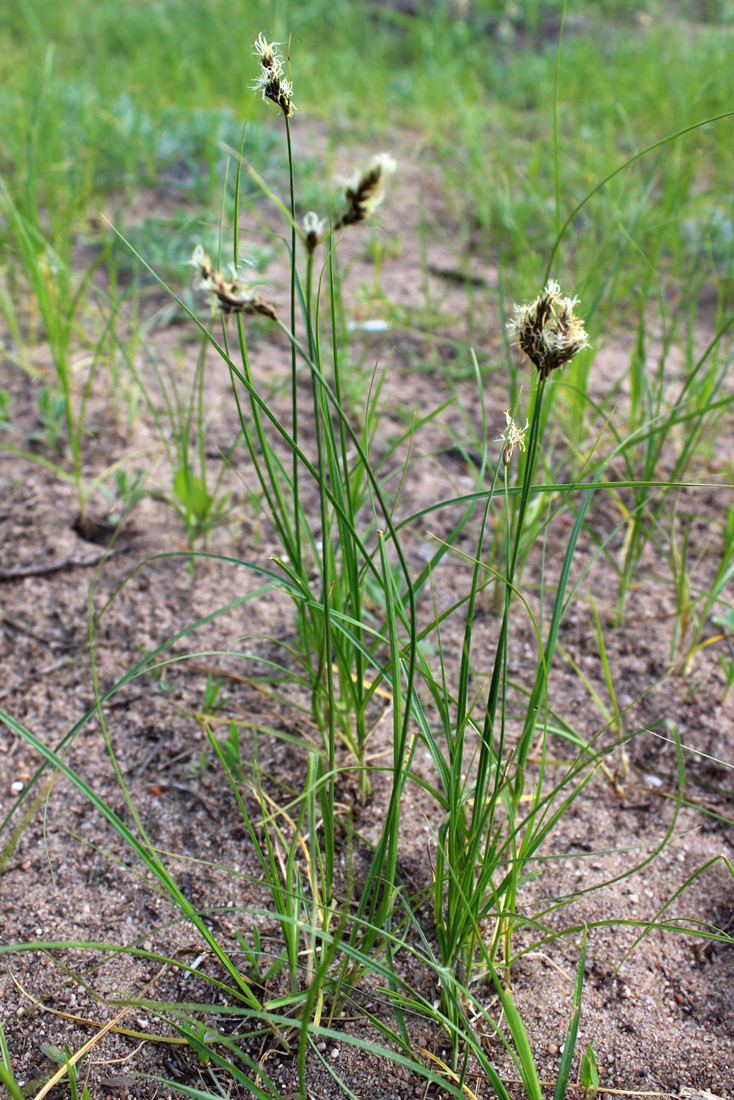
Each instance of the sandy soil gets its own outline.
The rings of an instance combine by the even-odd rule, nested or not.
[[[685,799],[667,847],[648,863],[676,813],[677,765],[675,746],[646,732],[630,742],[631,777],[616,789],[598,773],[545,846],[542,873],[524,888],[520,903],[527,912],[542,911],[545,898],[569,898],[547,921],[555,930],[587,923],[590,930],[579,1050],[593,1039],[603,1088],[657,1094],[692,1088],[734,1097],[734,956],[731,947],[670,933],[651,933],[627,956],[639,930],[624,921],[653,918],[695,871],[723,854],[732,859],[734,804],[730,767],[734,756],[734,692],[724,704],[718,645],[702,650],[690,676],[666,675],[676,605],[664,561],[650,548],[622,628],[605,630],[615,684],[628,731],[670,720],[688,747]],[[2,1021],[18,1078],[29,1083],[53,1068],[41,1045],[79,1047],[124,1012],[87,1055],[91,1096],[167,1097],[170,1087],[132,1077],[144,1071],[194,1087],[215,1089],[212,1073],[145,1006],[120,1007],[132,998],[214,1002],[196,970],[218,973],[206,949],[83,795],[62,777],[49,785],[46,772],[19,835],[3,832],[0,944],[74,942],[79,948],[4,953],[0,980]],[[172,646],[176,655],[196,654],[154,677],[132,680],[103,706],[107,741],[96,716],[66,745],[66,761],[131,825],[133,818],[110,764],[111,749],[148,836],[164,853],[179,887],[229,946],[257,920],[265,943],[279,950],[275,920],[252,912],[268,906],[255,851],[239,822],[235,801],[210,757],[198,717],[208,670],[223,678],[221,720],[240,722],[244,758],[252,756],[252,728],[258,728],[260,761],[276,793],[305,770],[306,753],[277,733],[315,734],[294,690],[275,696],[252,678],[294,633],[292,610],[284,594],[272,591],[215,618]],[[183,628],[259,586],[258,576],[236,564],[202,560],[192,570],[174,551],[185,549],[185,533],[168,506],[153,495],[140,503],[99,571],[99,549],[74,532],[74,493],[49,472],[2,453],[0,467],[0,705],[49,745],[57,745],[94,701],[87,640],[90,591],[97,614],[111,598],[95,632],[96,673],[103,693],[148,652]],[[425,413],[453,392],[439,365],[467,335],[467,301],[435,172],[414,143],[394,196],[380,214],[385,233],[380,299],[370,292],[375,270],[361,233],[348,243],[350,315],[357,324],[383,317],[387,306],[426,309],[442,316],[445,344],[398,331],[386,338],[391,361],[377,447],[385,447],[416,410]],[[544,1082],[554,1083],[569,1016],[580,932],[528,952],[515,966],[512,984]],[[417,1075],[330,1039],[308,1063],[309,1092],[315,1097],[343,1095],[327,1065],[359,1096],[385,1100],[442,1095]],[[397,515],[472,488],[475,476],[452,447],[467,431],[455,406],[417,437]],[[151,489],[167,490],[171,480],[150,419],[143,409],[130,433],[122,433],[103,382],[90,410],[98,431],[85,444],[85,467],[92,476],[110,462],[142,451]],[[236,498],[232,524],[213,533],[211,550],[263,566],[278,548],[271,528],[247,500],[248,460],[240,451],[224,481]],[[609,570],[596,563],[563,626],[560,643],[603,697],[605,691],[586,591],[606,615],[616,594]],[[418,785],[405,791],[399,873],[418,892],[430,883],[432,834],[441,817]],[[734,881],[721,861],[711,863],[665,912],[726,930],[734,919]],[[715,574],[720,537],[711,522],[731,500],[730,487],[682,493],[678,509],[692,516],[690,558],[704,587]],[[550,683],[553,709],[586,736],[604,724],[578,675],[558,656]],[[237,430],[226,374],[209,362],[207,451],[214,472]],[[35,773],[39,758],[4,728],[0,732],[0,812],[4,816]],[[20,446],[38,426],[34,404],[37,384],[4,359],[0,382],[13,396],[13,443]],[[378,777],[367,804],[359,806],[354,776],[344,775],[338,798],[354,802],[355,826],[368,842],[378,829],[387,787]],[[287,348],[263,329],[251,352],[255,377],[266,388],[287,371]],[[295,1088],[294,1060],[256,1034],[246,1045],[285,1095]],[[579,570],[595,550],[591,533],[608,535],[621,518],[611,499],[598,495],[576,553]],[[449,510],[405,533],[410,561],[419,567],[456,516]],[[189,328],[174,325],[150,337],[155,356],[180,354],[192,369],[199,349]],[[521,683],[531,683],[536,657],[527,623],[518,621],[510,643],[510,674]],[[454,556],[435,571],[436,600],[444,607],[468,589],[468,569]],[[476,677],[490,665],[499,623],[488,600],[476,621]],[[625,346],[612,343],[599,352],[593,373],[599,397],[626,365]],[[367,981],[339,1030],[379,1041],[359,1006],[380,1006],[374,985]],[[556,577],[570,521],[564,512],[550,528],[545,565],[546,585]],[[498,374],[485,385],[490,439],[500,434],[507,397]],[[354,372],[370,372],[383,336],[356,331]],[[428,210],[443,217],[442,239],[429,237],[427,265],[421,259],[419,194]],[[491,264],[473,258],[475,318],[496,280]],[[109,955],[102,944],[135,945],[182,960],[179,969],[128,953]],[[446,1038],[417,1018],[409,1026],[416,1046],[445,1052]],[[501,1046],[480,1018],[476,1027],[501,1074],[515,1078]],[[404,954],[396,965],[413,987],[432,997],[431,978]],[[531,605],[537,610],[542,548],[529,557],[524,577]],[[719,481],[734,440],[729,423],[712,468],[696,472]],[[269,293],[281,308],[288,301],[284,267],[269,271]],[[471,383],[458,381],[457,392],[477,429],[478,405]],[[461,622],[444,635],[450,667],[458,663]],[[489,1012],[499,1012],[491,989],[476,987]],[[476,1097],[492,1095],[483,1079],[467,1079]],[[430,941],[434,935],[428,906],[417,915]],[[500,334],[493,321],[483,351],[499,346]],[[430,777],[431,764],[419,750],[415,770]],[[372,744],[376,754],[389,744],[381,729]],[[302,406],[310,408],[309,385],[302,379]],[[460,547],[471,553],[472,531]],[[357,844],[357,868],[367,851]]]

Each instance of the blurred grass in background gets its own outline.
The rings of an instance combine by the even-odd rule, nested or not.
[[[61,257],[68,258],[75,232],[92,233],[102,196],[130,197],[144,184],[171,187],[197,207],[216,211],[225,155],[216,142],[235,145],[252,102],[251,44],[261,29],[283,41],[292,36],[297,99],[296,141],[300,119],[323,119],[337,140],[388,142],[388,128],[417,127],[442,166],[449,214],[463,226],[462,247],[503,261],[508,291],[518,297],[536,289],[559,221],[594,184],[635,151],[690,123],[728,110],[734,97],[734,71],[729,63],[734,5],[720,0],[684,3],[574,2],[568,6],[559,87],[561,211],[555,211],[552,104],[562,4],[556,0],[518,2],[397,0],[393,4],[315,0],[308,4],[167,0],[122,4],[105,0],[39,0],[6,5],[0,17],[0,170],[23,215],[42,211],[44,231]],[[734,156],[728,121],[695,132],[647,158],[606,187],[581,214],[567,240],[564,256],[585,279],[576,291],[595,298],[604,291],[600,279],[616,279],[615,309],[627,301],[635,280],[652,265],[679,287],[713,276],[728,297],[734,224],[731,186]],[[274,145],[260,115],[249,135],[260,157]]]

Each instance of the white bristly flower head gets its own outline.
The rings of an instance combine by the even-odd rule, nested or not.
[[[234,313],[249,314],[261,314],[277,321],[278,316],[274,306],[263,298],[259,291],[243,283],[235,271],[229,281],[221,272],[214,268],[213,264],[201,245],[197,245],[189,262],[196,270],[199,278],[195,288],[205,293],[213,308],[227,315]]]
[[[306,238],[306,245],[309,252],[313,252],[324,237],[327,229],[327,224],[325,219],[320,219],[315,212],[310,211],[303,217],[303,228]]]
[[[387,179],[397,170],[396,162],[390,154],[382,153],[373,158],[365,171],[355,173],[345,186],[345,209],[336,220],[334,228],[338,229],[364,221],[373,214],[384,198]]]
[[[292,100],[293,91],[291,82],[285,78],[282,59],[277,50],[278,42],[268,42],[262,31],[255,42],[253,55],[258,61],[260,65],[260,72],[251,90],[261,91],[263,100],[268,99],[280,107],[286,117],[290,117],[295,109]]]
[[[505,411],[506,427],[505,431],[496,441],[505,443],[502,455],[502,463],[504,467],[508,467],[515,449],[519,448],[523,453],[526,449],[525,442],[525,435],[529,427],[529,423],[526,419],[526,425],[520,429],[510,414],[509,410]]]
[[[547,378],[549,374],[574,358],[580,351],[589,346],[589,340],[582,319],[576,316],[574,311],[579,299],[561,296],[559,284],[554,280],[550,280],[541,294],[531,303],[514,307],[515,315],[507,324],[508,331],[538,371],[541,379]]]

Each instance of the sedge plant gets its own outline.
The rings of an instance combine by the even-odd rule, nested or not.
[[[415,570],[402,531],[425,514],[397,518],[398,492],[388,490],[370,450],[375,430],[374,410],[357,423],[343,409],[343,361],[337,335],[335,250],[340,233],[372,216],[393,163],[383,155],[347,184],[343,204],[324,219],[313,213],[297,221],[292,165],[290,202],[280,203],[291,270],[288,324],[262,290],[247,285],[238,274],[239,207],[234,218],[234,271],[224,274],[200,248],[193,259],[199,286],[213,306],[222,331],[188,313],[229,374],[242,437],[264,506],[282,547],[270,564],[202,554],[261,577],[261,586],[180,631],[101,692],[94,654],[94,634],[102,615],[89,595],[95,704],[55,748],[1,710],[0,720],[91,802],[202,941],[213,967],[200,977],[223,1003],[171,1003],[129,995],[124,1003],[162,1015],[205,1065],[223,1071],[255,1096],[278,1100],[281,1089],[244,1047],[254,1034],[296,1056],[299,1096],[307,1097],[306,1056],[319,1057],[317,1041],[335,1039],[409,1069],[453,1096],[467,1096],[469,1066],[477,1066],[502,1100],[510,1096],[470,1020],[481,1016],[511,1055],[529,1100],[541,1100],[542,1090],[529,1039],[509,985],[518,931],[531,925],[541,940],[558,936],[544,912],[528,917],[520,903],[542,849],[619,741],[633,736],[615,719],[590,739],[561,724],[549,702],[549,681],[563,616],[583,579],[571,571],[593,496],[605,489],[606,462],[585,468],[586,479],[548,486],[537,484],[547,442],[551,399],[560,371],[589,345],[577,304],[550,278],[533,302],[516,308],[508,333],[535,370],[525,418],[513,402],[499,451],[490,462],[486,437],[476,491],[458,499],[462,514],[426,567]],[[227,778],[270,900],[284,948],[268,956],[252,927],[253,907],[241,906],[237,918],[251,922],[234,951],[179,886],[135,806],[112,748],[105,703],[129,683],[187,658],[172,649],[196,630],[276,589],[290,598],[296,610],[297,643],[285,652],[283,670],[308,691],[322,744],[302,741],[294,789],[286,799],[268,786],[256,729],[247,767],[235,723],[226,742],[215,737],[204,715],[209,742]],[[554,494],[548,524],[558,512],[556,493],[572,509],[549,612],[541,604],[552,583],[543,579],[540,612],[520,590],[520,564],[537,516],[535,500]],[[430,883],[413,895],[400,866],[401,819],[407,789],[415,783],[429,796],[435,815]],[[250,363],[247,323],[253,315],[274,326],[288,350],[291,406],[283,416],[257,385]],[[370,722],[390,715],[386,755],[380,758],[382,811],[371,841],[359,836],[340,786],[344,774],[357,770],[366,800]],[[67,747],[94,716],[100,724],[126,805],[126,821],[69,765]],[[256,45],[259,90],[283,115],[289,154],[294,92],[274,43],[261,36]],[[338,1025],[343,1006],[360,1005],[360,979],[374,975],[393,1022],[364,1008],[368,1021],[388,1043],[350,1034]],[[502,597],[488,674],[479,679],[475,619],[480,589],[497,581]],[[585,928],[570,927],[579,955],[567,1040],[554,1095],[559,1100],[567,1093],[578,1034],[586,947]],[[425,598],[449,552],[468,567],[469,592],[445,609]],[[512,684],[507,666],[523,611],[538,647],[531,686]],[[35,944],[0,945],[0,953],[67,947],[129,952],[192,973],[195,968],[143,946]],[[411,1014],[443,1029],[451,1044],[450,1064],[411,1040]],[[397,960],[409,953],[441,988],[438,1004],[407,982]],[[453,680],[443,642],[444,623],[463,615],[458,673]],[[713,938],[711,930],[661,917],[629,924]],[[552,736],[577,750],[558,778],[550,778]],[[495,991],[506,1028],[496,1021],[475,990],[479,972]],[[492,508],[504,526],[501,550],[487,568]],[[580,1073],[588,1096],[599,1086],[593,1049],[588,1049]],[[478,534],[469,550],[459,539],[479,517]],[[366,859],[357,883],[352,855],[359,844]],[[13,1096],[6,1046],[2,1047],[3,1082]],[[430,754],[429,778],[418,768],[417,747]],[[188,1095],[216,1094],[166,1082]],[[674,821],[659,846],[637,866],[649,861],[671,837]],[[346,874],[339,870],[339,848],[346,849]],[[198,400],[182,404],[185,421]],[[204,393],[200,374],[192,392]]]
[[[370,520],[365,534],[357,535],[355,519],[369,505],[370,485],[363,454],[354,461],[349,452],[356,442],[361,449],[368,447],[376,426],[374,404],[368,409],[358,437],[351,439],[342,410],[341,356],[337,342],[335,272],[332,255],[336,233],[368,220],[384,197],[386,181],[396,166],[388,155],[380,155],[346,184],[343,208],[330,223],[311,211],[297,222],[290,131],[294,109],[293,92],[276,45],[261,35],[254,46],[259,68],[256,89],[279,108],[285,123],[291,196],[288,205],[275,200],[287,222],[291,273],[290,324],[287,328],[270,302],[239,278],[239,200],[243,159],[238,160],[233,239],[234,268],[231,279],[217,270],[200,247],[193,256],[199,284],[223,319],[234,315],[240,364],[235,370],[229,357],[231,337],[224,326],[219,348],[230,367],[234,396],[244,442],[254,465],[261,502],[284,548],[276,563],[303,594],[297,609],[300,662],[311,685],[312,714],[326,741],[333,771],[335,737],[346,743],[360,766],[360,781],[364,794],[368,787],[367,771],[368,709],[375,690],[364,678],[368,662],[363,650],[371,644],[362,637],[364,572],[371,572],[380,584],[380,576],[364,544],[375,524]],[[282,426],[263,414],[262,399],[255,395],[243,317],[249,313],[267,317],[286,332],[291,346],[290,430],[285,440]],[[322,371],[326,369],[326,355],[321,342],[319,304],[314,285],[318,249],[327,251],[319,279],[328,281],[333,340],[330,348],[333,391],[325,392]],[[311,404],[317,451],[315,466],[305,460],[299,444],[299,420],[304,415],[298,383],[302,360],[311,365]],[[306,517],[303,486],[304,468],[316,479],[321,529],[315,534]],[[331,630],[332,612],[353,622],[354,633]],[[305,279],[298,277],[298,248],[306,253]],[[296,303],[301,309],[302,343],[296,336]],[[293,453],[287,457],[276,445],[284,440]],[[333,689],[332,666],[337,669],[338,689]],[[318,588],[314,589],[312,570],[317,569]]]
[[[562,619],[575,590],[569,591],[572,562],[594,493],[603,483],[606,461],[595,462],[574,513],[548,623],[530,616],[539,649],[534,683],[523,699],[517,737],[510,736],[507,664],[518,600],[519,565],[536,509],[536,475],[542,458],[555,374],[589,345],[576,300],[564,296],[552,278],[534,302],[516,309],[509,332],[536,371],[524,429],[510,414],[490,486],[474,496],[485,505],[468,596],[417,633],[417,593],[431,575],[411,576],[397,526],[367,452],[368,429],[356,430],[341,406],[340,350],[336,338],[333,250],[338,232],[368,217],[381,197],[389,161],[378,158],[346,188],[344,209],[327,220],[310,213],[298,224],[294,204],[277,203],[290,228],[291,287],[301,306],[302,338],[282,320],[274,304],[237,275],[238,218],[235,210],[234,272],[224,276],[201,249],[193,255],[200,286],[222,318],[221,343],[201,321],[196,323],[229,369],[244,440],[269,514],[284,548],[274,561],[297,608],[300,669],[311,689],[313,715],[324,736],[324,752],[309,754],[307,790],[286,807],[275,804],[260,783],[256,753],[247,789],[259,812],[254,824],[227,760],[238,754],[212,742],[231,779],[244,821],[255,842],[263,830],[262,867],[282,928],[290,990],[278,1007],[297,1008],[304,1025],[322,1020],[325,984],[340,940],[342,959],[331,980],[334,1006],[350,996],[378,951],[387,961],[399,1039],[407,1042],[393,962],[401,803],[420,740],[431,755],[440,782],[427,787],[446,816],[436,835],[432,901],[443,987],[442,1017],[452,1038],[454,1073],[467,1032],[465,995],[479,960],[504,991],[519,926],[518,899],[538,852],[618,742],[604,739],[606,728],[590,741],[560,731],[579,751],[561,781],[544,783],[549,733],[548,681]],[[366,773],[366,714],[379,685],[392,700],[392,759],[385,819],[348,929],[335,912],[334,824],[339,766],[336,743],[343,741]],[[505,525],[502,570],[494,568],[503,592],[502,611],[486,697],[470,699],[473,618],[484,564],[487,520],[491,506],[499,504]],[[287,427],[259,393],[250,367],[245,317],[265,316],[284,334],[291,350],[291,408]],[[458,692],[430,667],[418,642],[460,607],[466,615]],[[255,47],[261,70],[257,88],[282,111],[289,145],[294,98],[275,45],[261,37]],[[294,360],[309,371],[315,456],[305,452],[297,428],[304,415]],[[331,361],[323,354],[321,302],[325,294],[331,306]],[[525,455],[519,479],[512,485],[509,473],[514,453]],[[299,279],[296,245],[306,252],[306,279]],[[378,607],[363,600],[369,583],[381,594]],[[317,281],[316,253],[323,244],[327,255]],[[320,523],[308,522],[309,504],[316,505]],[[227,332],[228,317],[236,319],[236,341]],[[569,498],[581,487],[573,483],[561,487]],[[618,720],[611,722],[613,738],[621,736]],[[299,959],[307,958],[305,982]],[[528,1076],[529,1095],[537,1088]]]

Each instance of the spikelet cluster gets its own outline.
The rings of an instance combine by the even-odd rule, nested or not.
[[[347,183],[345,189],[345,208],[334,223],[335,230],[362,222],[372,215],[383,200],[388,177],[395,172],[397,166],[393,158],[387,152],[374,157],[365,171],[356,173]]]
[[[327,224],[324,219],[320,219],[315,212],[310,211],[303,217],[303,228],[307,250],[312,253],[323,239],[326,233],[327,228]]]
[[[507,324],[508,331],[539,372],[541,379],[547,378],[549,374],[574,358],[578,352],[589,346],[589,340],[582,319],[576,316],[574,311],[579,299],[561,296],[559,284],[552,279],[537,298],[531,303],[514,307],[515,315]]]
[[[292,99],[292,83],[284,77],[283,61],[276,48],[280,44],[275,42],[268,42],[263,33],[260,33],[255,43],[253,56],[259,61],[260,71],[252,90],[261,92],[263,100],[268,99],[276,104],[283,112],[286,117],[291,117],[295,109]]]
[[[275,307],[261,296],[258,291],[244,284],[233,270],[232,279],[228,279],[214,267],[201,245],[196,246],[190,262],[196,269],[198,277],[197,288],[205,293],[214,308],[227,315],[235,313],[248,314],[259,314],[277,321],[278,317]]]
[[[502,455],[502,463],[504,467],[509,466],[513,453],[517,447],[523,452],[526,450],[525,437],[529,424],[528,420],[522,429],[516,424],[508,409],[505,413],[506,423],[506,429],[503,435],[496,441],[505,443]]]

